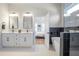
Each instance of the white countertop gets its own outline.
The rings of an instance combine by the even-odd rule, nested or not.
[[[51,38],[59,43],[60,41],[60,37],[53,37]]]
[[[57,55],[60,55],[60,37],[52,37],[52,40],[54,41],[52,41],[54,49],[55,49]]]
[[[6,31],[2,31],[2,33],[19,33],[17,32]],[[20,33],[33,33],[34,32],[29,32],[31,31],[27,32],[20,32]]]
[[[13,32],[10,30],[3,30],[2,33],[19,33],[18,30],[14,30],[14,32]],[[31,31],[27,31],[29,32],[21,30],[21,33],[34,33]]]

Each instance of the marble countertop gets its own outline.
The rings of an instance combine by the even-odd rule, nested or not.
[[[29,32],[21,30],[21,32],[17,31],[17,30],[13,32],[10,30],[5,30],[0,33],[34,33],[31,31],[27,31]]]
[[[0,33],[34,33],[30,31],[27,32],[25,31],[18,32],[18,31],[11,32],[13,31],[3,31]]]

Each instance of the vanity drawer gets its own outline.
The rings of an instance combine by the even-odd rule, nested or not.
[[[17,33],[18,34],[14,33],[2,33],[2,46],[5,47],[31,47],[33,44],[33,34],[31,33],[19,33],[21,34]]]

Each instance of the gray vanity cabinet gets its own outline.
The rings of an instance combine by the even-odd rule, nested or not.
[[[15,34],[10,33],[6,35],[6,33],[3,33],[2,36],[2,46],[5,47],[14,47],[15,45],[15,41],[16,37]]]
[[[0,35],[0,48],[2,48],[1,43],[2,43],[1,40],[1,32]]]
[[[33,34],[31,33],[2,33],[2,46],[5,47],[32,47],[33,43]]]
[[[27,36],[27,45],[28,47],[33,45],[34,41],[33,40],[33,33],[28,33]]]
[[[27,45],[27,34],[21,33],[22,34],[17,34],[16,41],[16,47],[26,47]]]

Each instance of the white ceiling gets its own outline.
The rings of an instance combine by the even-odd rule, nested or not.
[[[60,3],[58,4],[59,3],[55,4],[43,3],[26,3],[25,4],[23,3],[24,4],[20,3],[16,4],[18,3],[14,4],[10,3],[12,4],[8,4],[9,11],[13,11],[11,10],[16,11],[22,12],[25,11],[24,13],[27,11],[31,11],[34,15],[43,16],[44,16],[49,12],[50,14],[54,14],[61,13],[59,12],[61,8],[60,9],[61,5]]]
[[[78,4],[79,3],[65,3],[64,6],[64,13],[65,13],[70,9],[74,7],[74,6]],[[71,16],[77,16],[75,15],[79,14],[79,10],[74,11],[72,14],[71,12]]]

